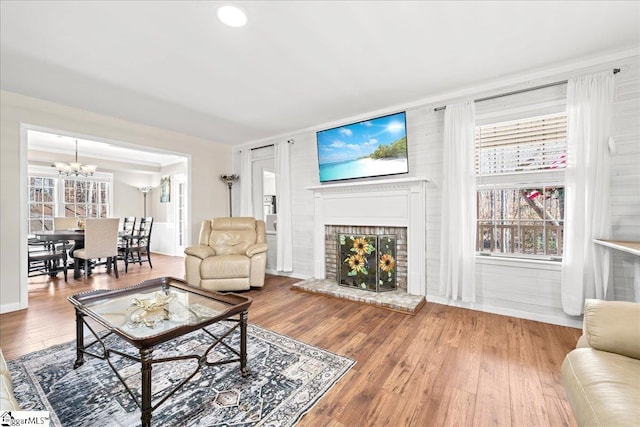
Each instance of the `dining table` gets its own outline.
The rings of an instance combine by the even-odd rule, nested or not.
[[[47,230],[34,232],[35,237],[43,241],[55,242],[64,241],[68,241],[72,240],[76,242],[84,242],[85,235],[84,230],[80,229],[61,229],[57,230]]]
[[[34,232],[33,235],[38,239],[46,243],[52,243],[52,244],[72,241],[74,242],[73,246],[69,250],[70,254],[77,249],[81,249],[84,247],[85,233],[85,229],[60,229],[56,230],[47,230]],[[118,237],[122,239],[126,239],[131,237],[131,234],[123,231],[118,231]],[[79,277],[74,271],[74,279],[78,279]],[[72,268],[74,264],[70,263],[70,268]]]

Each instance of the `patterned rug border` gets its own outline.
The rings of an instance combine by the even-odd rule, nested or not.
[[[338,369],[338,373],[326,383],[319,388],[319,392],[308,401],[306,406],[284,424],[275,422],[267,425],[274,426],[295,426],[303,416],[310,412],[327,393],[358,363],[349,357],[334,352],[302,341],[284,334],[250,323],[247,331],[249,340],[254,337],[279,347],[287,349],[292,348],[296,353],[300,347],[329,357],[334,357],[344,362]],[[24,364],[34,359],[42,357],[47,353],[55,353],[61,351],[66,347],[75,348],[75,339],[63,343],[55,344],[46,348],[30,352],[15,359],[6,361],[10,372],[18,369],[18,365],[27,372],[33,384],[38,389],[34,391],[43,406],[42,410],[50,411],[51,426],[63,426],[42,387],[41,383],[34,373],[26,368]],[[259,426],[265,424],[266,418],[262,418],[258,422],[244,425]],[[107,361],[96,359],[90,356],[85,356],[85,361],[94,359],[107,365]],[[279,410],[276,409],[265,415],[269,418]],[[21,383],[14,386],[14,391],[25,384]],[[25,402],[17,401],[24,409]],[[18,400],[20,394],[16,392],[16,397]],[[170,405],[169,401],[164,404]],[[125,397],[130,399],[130,395]],[[135,348],[129,345],[130,348]]]

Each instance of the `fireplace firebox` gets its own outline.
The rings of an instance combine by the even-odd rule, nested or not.
[[[376,292],[392,291],[397,289],[396,273],[397,269],[396,263],[397,251],[396,247],[397,237],[393,235],[356,235],[338,234],[339,260],[337,269],[339,274],[338,285]]]
[[[325,260],[326,278],[334,280],[342,286],[378,292],[397,289],[406,292],[407,288],[407,227],[360,226],[348,225],[326,225],[325,230]],[[364,269],[368,274],[368,280],[362,281],[364,273]],[[360,237],[365,240],[356,242]],[[380,267],[382,261],[384,268]]]

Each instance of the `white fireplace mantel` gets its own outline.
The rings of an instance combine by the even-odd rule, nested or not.
[[[407,227],[407,293],[414,295],[426,295],[426,268],[425,264],[426,228],[426,178],[412,177],[404,178],[330,184],[308,187],[314,194],[314,278],[325,279],[325,225],[382,226]]]

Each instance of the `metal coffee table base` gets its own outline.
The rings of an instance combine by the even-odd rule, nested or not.
[[[210,336],[214,341],[202,355],[193,354],[157,359],[153,359],[153,347],[147,348],[140,348],[138,357],[110,348],[109,349],[103,340],[114,332],[110,332],[101,337],[85,319],[86,315],[76,308],[76,336],[77,341],[76,350],[77,356],[73,369],[80,367],[84,362],[84,354],[105,360],[109,365],[141,411],[141,426],[146,427],[151,426],[152,412],[156,409],[199,372],[203,366],[213,366],[239,362],[241,373],[244,378],[248,375],[247,362],[247,339],[246,341],[248,311],[239,312],[238,319],[232,318],[223,319],[236,324],[227,330],[219,338],[204,327],[200,329]],[[197,366],[193,372],[181,381],[153,405],[152,400],[152,368],[154,364],[169,362],[191,359],[197,360]],[[110,360],[111,355],[117,355],[141,364],[141,398],[139,399],[126,383]],[[207,362],[208,355],[217,345],[223,345],[238,357],[214,362]],[[239,327],[241,338],[239,351],[226,344],[223,340]],[[85,325],[96,339],[86,345],[84,344],[84,327]],[[102,347],[102,354],[89,351],[90,348],[97,345]]]

